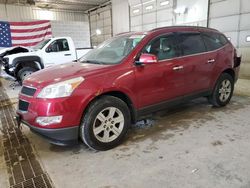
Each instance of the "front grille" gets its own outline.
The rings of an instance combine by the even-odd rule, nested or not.
[[[28,111],[29,103],[25,101],[21,100],[19,100],[18,107],[19,110],[22,111]]]
[[[36,91],[36,89],[34,88],[29,87],[25,86],[23,86],[21,90],[21,94],[23,94],[29,96],[34,96],[34,95]]]

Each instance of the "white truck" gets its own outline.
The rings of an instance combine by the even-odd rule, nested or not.
[[[20,46],[16,47],[7,48],[0,50],[0,62],[2,62],[4,70],[8,74],[12,76],[21,83],[24,79],[27,76],[38,70],[51,66],[68,62],[71,62],[76,60],[82,56],[90,50],[90,48],[80,49],[76,49],[73,40],[69,37],[56,37],[54,38],[46,39],[32,48],[28,48]]]

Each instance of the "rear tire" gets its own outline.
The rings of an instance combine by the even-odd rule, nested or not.
[[[233,94],[234,88],[234,81],[231,75],[227,73],[222,73],[218,80],[217,81],[214,89],[212,94],[208,97],[208,101],[214,106],[217,107],[221,107],[227,105],[230,101]]]
[[[125,102],[118,98],[111,96],[104,96],[92,103],[86,112],[80,126],[80,136],[83,141],[89,148],[99,151],[103,151],[111,149],[119,145],[123,140],[126,134],[131,122],[130,112],[128,107]]]
[[[31,67],[24,67],[18,71],[17,75],[17,79],[22,86],[22,83],[26,77],[32,74],[32,73],[37,71],[37,70]]]

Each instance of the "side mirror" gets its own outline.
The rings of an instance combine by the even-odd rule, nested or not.
[[[144,53],[143,55],[142,53],[139,59],[140,60],[136,62],[136,65],[140,65],[147,64],[157,63],[158,61],[158,59],[156,55],[152,54],[150,54]]]
[[[48,46],[45,51],[48,53],[52,52],[52,47],[50,46]]]

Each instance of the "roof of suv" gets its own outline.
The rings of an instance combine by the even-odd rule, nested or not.
[[[165,30],[163,31],[190,31],[197,30],[202,31],[200,30],[205,31],[209,31],[218,32],[218,30],[211,28],[204,27],[198,26],[169,26],[165,27],[162,27],[153,29],[147,32],[153,32]]]
[[[218,30],[211,28],[204,27],[198,26],[169,26],[165,27],[161,27],[157,28],[147,31],[143,32],[141,31],[137,31],[125,32],[117,34],[116,36],[132,34],[147,34],[151,33],[164,31],[164,32],[168,31],[172,32],[177,31],[175,32],[180,31],[202,31],[219,32]]]

